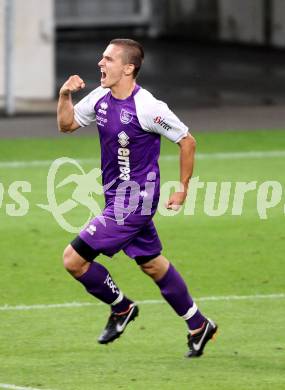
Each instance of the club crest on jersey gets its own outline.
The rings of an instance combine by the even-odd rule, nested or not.
[[[118,141],[122,147],[126,147],[129,143],[129,138],[127,134],[123,131],[118,134]]]
[[[159,116],[158,115],[155,119],[154,117],[154,123],[156,123],[160,125],[162,127],[167,130],[167,131],[171,129],[171,126],[164,121],[164,119]]]
[[[129,124],[132,120],[133,115],[131,113],[124,109],[122,109],[120,115],[120,119],[121,123],[125,124]]]

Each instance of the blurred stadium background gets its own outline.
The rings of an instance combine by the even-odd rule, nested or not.
[[[43,4],[36,0],[0,0],[0,35],[2,43],[0,47],[0,115],[27,114],[54,114],[56,95],[64,80],[71,74],[79,74],[87,81],[87,87],[83,94],[93,89],[98,79],[97,62],[108,40],[115,36],[128,36],[138,38],[146,46],[146,59],[140,82],[157,96],[168,101],[170,106],[179,110],[184,120],[190,121],[194,129],[223,128],[229,129],[249,127],[247,121],[254,127],[279,127],[283,120],[283,110],[277,108],[285,104],[284,73],[285,55],[285,4],[283,0],[242,0],[238,2],[231,0],[104,0],[46,0]],[[35,116],[29,126],[31,135],[36,132],[53,134],[53,122],[50,128],[50,118],[41,119],[42,127],[38,128]],[[17,123],[3,121],[8,127],[9,133],[1,126],[1,137],[12,135]],[[207,115],[201,115],[200,108],[212,108]],[[262,110],[252,111],[246,108],[262,106]],[[228,108],[222,116],[219,112],[224,107]],[[20,134],[26,135],[23,130],[17,129]],[[253,116],[258,123],[251,121]],[[235,110],[235,106],[244,110]]]
[[[86,82],[86,89],[74,97],[76,101],[98,85],[99,75],[97,63],[108,41],[115,37],[132,37],[144,43],[146,58],[138,82],[163,100],[189,125],[198,142],[198,156],[195,174],[205,181],[254,181],[277,180],[284,188],[285,122],[285,0],[0,0],[0,187],[1,215],[0,234],[0,389],[108,390],[114,387],[121,389],[189,389],[190,385],[200,390],[211,388],[219,390],[284,389],[285,334],[284,329],[284,213],[282,201],[270,214],[270,218],[263,222],[256,214],[256,197],[254,192],[247,197],[243,218],[232,217],[229,212],[221,218],[211,218],[203,213],[203,199],[198,197],[197,212],[190,220],[180,214],[170,221],[158,215],[156,222],[168,256],[182,272],[203,309],[218,321],[222,330],[216,346],[210,346],[204,360],[192,362],[181,360],[185,349],[185,327],[165,306],[142,305],[142,317],[128,331],[129,336],[105,350],[96,345],[96,337],[105,323],[107,308],[87,305],[94,301],[63,271],[60,260],[62,250],[73,236],[61,230],[53,218],[35,205],[46,201],[46,177],[49,164],[58,157],[67,156],[80,159],[85,168],[92,169],[91,157],[98,163],[99,148],[94,126],[83,130],[69,137],[58,133],[56,123],[56,101],[59,88],[70,74],[79,74]],[[139,300],[160,300],[159,292],[126,260],[125,255],[119,254],[114,263],[104,259],[125,291]],[[26,194],[31,207],[29,214],[20,218],[7,216],[7,205],[12,202],[8,188],[14,180],[28,180],[32,185],[32,192]],[[161,163],[163,181],[177,179],[176,147],[164,141]],[[85,209],[80,209],[71,217],[80,222]],[[85,306],[63,306],[73,301],[84,302]],[[70,196],[70,187],[61,196]],[[174,241],[172,223],[177,235]]]
[[[108,39],[114,36],[136,36],[145,44],[147,55],[141,82],[160,96],[167,95],[170,105],[191,107],[231,105],[264,105],[285,104],[284,82],[285,12],[285,3],[281,0],[242,0],[238,2],[231,0],[104,0],[46,0],[43,4],[36,0],[1,0],[0,5],[1,46],[0,59],[0,91],[2,110],[11,111],[8,105],[9,101],[16,112],[40,111],[45,112],[49,106],[47,102],[55,98],[59,88],[69,73],[76,72],[82,74],[88,81],[88,89],[93,88],[93,84],[97,80],[96,63]],[[171,85],[168,81],[171,76]]]

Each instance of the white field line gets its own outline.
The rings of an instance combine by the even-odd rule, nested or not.
[[[0,389],[4,389],[21,390],[44,390],[42,389],[35,388],[29,387],[17,386],[13,384],[6,384],[0,383]],[[47,390],[46,388],[45,390]]]
[[[98,306],[104,304],[99,302],[98,303],[78,302],[70,302],[72,303],[52,304],[48,304],[24,305],[12,306],[8,305],[0,306],[0,311],[12,311],[41,309],[62,308],[82,307],[91,306]],[[248,300],[271,299],[285,299],[285,293],[280,293],[278,294],[270,294],[264,295],[260,294],[254,295],[245,295],[237,296],[239,295],[221,296],[215,296],[203,297],[195,299],[197,301],[231,301]],[[17,386],[13,384],[0,384],[0,389],[21,390],[44,390],[42,389],[27,387]],[[166,302],[162,300],[146,300],[142,301],[137,301],[138,304],[163,304]]]
[[[17,311],[40,310],[52,309],[63,308],[73,308],[93,306],[100,306],[105,304],[98,302],[93,302],[95,303],[87,302],[68,302],[70,303],[48,304],[20,305],[16,305],[14,306],[10,305],[6,305],[0,306],[0,311]],[[285,299],[285,293],[280,293],[278,294],[273,294],[241,295],[217,296],[213,296],[196,298],[195,301],[199,302],[212,301],[239,301],[244,300],[277,299]],[[162,304],[167,303],[163,300],[144,300],[135,302],[141,305],[158,304]]]
[[[199,160],[222,160],[241,159],[245,159],[268,158],[285,157],[285,151],[250,151],[244,152],[212,153],[197,153],[195,157]],[[29,161],[0,161],[0,168],[21,168],[44,167],[48,166],[52,164],[54,160],[33,160]],[[77,162],[81,164],[96,163],[100,163],[100,159],[85,158],[87,159],[76,159]],[[170,161],[178,159],[178,154],[176,155],[163,155],[160,157],[160,161]]]

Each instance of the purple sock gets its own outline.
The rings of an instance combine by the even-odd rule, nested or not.
[[[180,275],[171,263],[165,275],[160,280],[156,282],[160,289],[162,295],[165,299],[172,307],[178,315],[182,317],[186,322],[190,331],[200,328],[203,324],[206,319],[200,312],[197,308],[196,304],[193,301],[189,293],[186,285],[184,281]]]
[[[89,293],[105,303],[111,305],[114,312],[119,313],[128,310],[129,306],[133,302],[126,298],[121,291],[116,285],[112,279],[107,269],[101,264],[96,262],[92,262],[89,267],[86,273],[85,273],[80,277],[76,279],[83,284],[86,289]]]

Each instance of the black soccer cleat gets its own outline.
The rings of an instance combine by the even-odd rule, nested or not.
[[[129,310],[123,314],[119,314],[112,312],[109,318],[105,328],[101,335],[99,336],[98,341],[101,344],[107,344],[111,342],[120,337],[120,336],[124,331],[127,325],[137,317],[139,312],[138,306],[134,304],[131,304]]]
[[[204,348],[208,341],[214,338],[217,332],[218,328],[217,324],[215,324],[212,320],[208,319],[205,322],[203,327],[199,333],[192,335],[190,334],[186,337],[188,337],[188,344],[189,350],[185,356],[185,357],[192,358],[200,357],[203,353]]]

